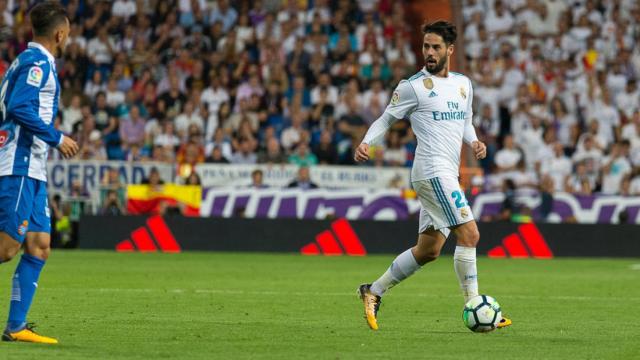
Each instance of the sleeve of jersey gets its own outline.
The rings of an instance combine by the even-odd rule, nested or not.
[[[386,132],[396,120],[405,118],[409,114],[410,114],[417,105],[417,98],[415,93],[410,84],[407,80],[402,80],[393,93],[391,100],[384,113],[371,125],[362,143],[371,144],[378,144]]]
[[[50,146],[56,147],[62,142],[62,133],[54,128],[53,123],[47,124],[41,119],[39,114],[40,102],[40,92],[49,75],[48,63],[40,66],[30,64],[21,67],[15,79],[15,83],[12,95],[7,104],[7,115],[14,119],[19,124],[30,131]]]
[[[473,142],[478,140],[472,120],[473,116],[473,106],[472,108],[473,100],[473,90],[471,82],[469,82],[469,99],[467,111],[465,119],[465,126],[464,130],[463,139],[466,144],[471,145]]]

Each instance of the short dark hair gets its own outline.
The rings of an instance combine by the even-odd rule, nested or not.
[[[33,36],[47,36],[52,35],[52,33],[59,25],[68,21],[67,13],[64,7],[57,1],[47,1],[37,4],[32,8],[29,14],[33,30]]]
[[[457,36],[457,31],[455,26],[449,22],[441,20],[435,22],[424,24],[422,30],[423,34],[433,33],[441,36],[446,44],[449,45],[455,44]]]

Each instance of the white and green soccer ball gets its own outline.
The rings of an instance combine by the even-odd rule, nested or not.
[[[470,299],[465,305],[463,312],[463,319],[464,323],[471,331],[478,332],[488,332],[494,330],[501,320],[502,318],[501,309],[499,304],[493,297],[486,295],[479,295]]]

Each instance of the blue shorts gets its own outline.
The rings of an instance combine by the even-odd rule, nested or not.
[[[43,232],[50,233],[51,228],[50,215],[47,193],[46,182],[34,179],[24,176],[11,175],[0,177],[0,231],[7,233],[18,242],[23,243],[27,232]]]

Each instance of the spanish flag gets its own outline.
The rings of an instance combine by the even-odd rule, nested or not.
[[[129,214],[159,214],[165,206],[179,207],[183,215],[188,216],[199,216],[202,194],[202,190],[201,186],[187,185],[166,184],[153,187],[149,185],[127,185],[127,210]]]

